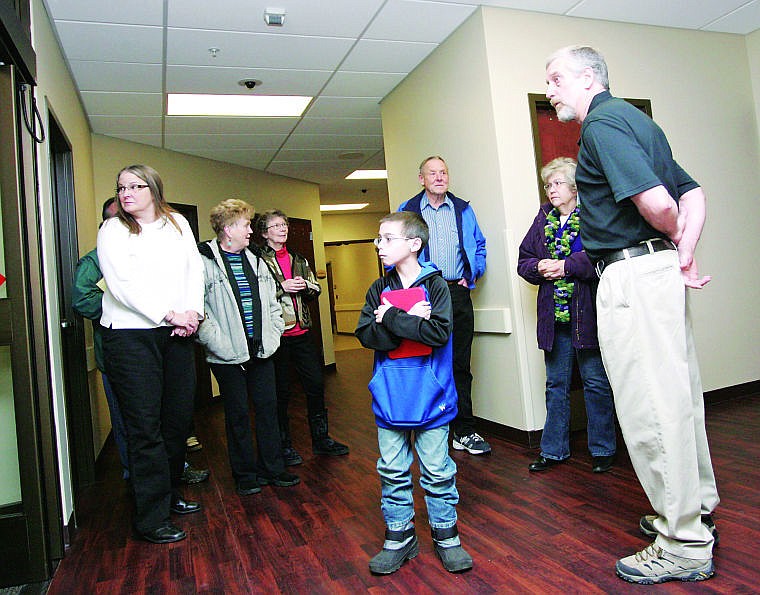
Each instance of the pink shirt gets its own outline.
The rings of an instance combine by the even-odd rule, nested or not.
[[[285,279],[292,279],[293,277],[291,262],[291,259],[286,247],[284,245],[283,248],[275,252],[277,261]],[[301,328],[297,321],[295,326],[287,330],[282,334],[285,336],[296,336],[304,334],[309,330],[307,329]],[[291,297],[296,313],[298,312],[298,307],[295,298]]]

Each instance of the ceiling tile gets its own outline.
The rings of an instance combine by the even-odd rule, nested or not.
[[[163,25],[163,3],[155,0],[131,0],[127,2],[94,2],[90,0],[44,0],[52,19],[59,20],[86,21],[146,25]]]
[[[333,70],[340,62],[353,44],[353,40],[349,39],[280,35],[265,33],[247,33],[190,29],[177,29],[169,28],[168,35],[167,60],[169,64],[205,66],[230,66],[250,68],[290,69],[311,70]],[[208,50],[213,47],[220,49],[215,59]]]
[[[158,64],[141,64],[74,60],[70,62],[77,86],[82,91],[153,92],[162,93],[162,66]]]
[[[222,11],[217,3],[204,0],[168,0],[168,26],[173,27],[253,32],[279,32],[283,34],[340,37],[357,37],[382,4],[384,0],[332,0],[326,1],[304,0],[288,0],[284,2],[252,2],[248,0],[226,0]],[[286,9],[285,23],[283,27],[275,28],[267,26],[264,21],[264,8],[269,7],[282,7]]]
[[[152,64],[161,63],[163,52],[163,35],[161,27],[156,27],[68,22],[56,22],[56,27],[68,60],[94,60],[110,62],[126,62]]]
[[[163,112],[163,94],[98,92],[84,91],[81,95],[87,112],[90,116],[99,115],[120,116],[124,115],[133,116],[161,116]]]
[[[193,150],[241,150],[262,149],[268,151],[278,149],[285,141],[288,135],[282,134],[261,135],[243,134],[165,134],[165,144],[167,148],[180,151]]]
[[[412,0],[389,0],[378,15],[372,22],[363,36],[366,39],[429,42],[439,43],[445,39],[477,8],[477,4],[451,4],[424,2]]]
[[[310,117],[380,117],[379,97],[373,98],[327,97],[319,97],[314,102],[307,112]]]
[[[352,171],[351,166],[347,167],[346,164],[336,161],[332,162],[316,161],[273,161],[266,169],[267,172],[299,179],[304,179],[318,184],[336,180],[336,179],[342,179]]]
[[[131,116],[96,116],[88,116],[94,133],[115,136],[123,134],[161,134],[161,117]]]
[[[360,40],[341,65],[341,71],[368,72],[399,72],[408,73],[424,59],[431,52],[438,46],[434,43],[423,43],[392,41]]]
[[[379,72],[371,73],[338,71],[334,75],[322,92],[324,96],[376,97],[384,97],[405,78],[406,73],[383,73]]]
[[[745,35],[754,32],[760,25],[760,1],[755,0],[720,18],[704,27],[705,30],[735,33]]]
[[[162,146],[162,134],[108,134],[108,136],[142,144],[150,145],[161,148]]]
[[[585,0],[566,13],[571,16],[671,27],[688,28],[699,28],[707,24],[746,3],[746,0],[730,0],[689,2],[687,10],[684,2],[664,2],[660,0],[638,0],[634,2],[627,0]]]
[[[165,126],[166,134],[288,134],[298,123],[298,118],[247,118],[221,117],[217,118],[182,116],[167,116]]]
[[[299,123],[296,129],[297,133],[316,134],[378,134],[382,135],[382,121],[380,117],[370,118],[333,118],[311,117],[307,114]]]
[[[383,140],[381,135],[348,135],[326,134],[301,134],[295,131],[288,139],[283,149],[316,149],[324,147],[330,147],[340,150],[362,151],[369,154],[375,151],[383,146]]]
[[[184,153],[215,160],[234,164],[256,169],[264,169],[271,160],[275,153],[275,150],[257,150],[243,149],[237,150],[222,149],[218,150],[179,151]]]
[[[332,70],[291,70],[257,69],[234,67],[206,66],[168,66],[167,71],[167,93],[199,93],[299,95],[314,96],[320,91],[331,75]],[[238,84],[240,80],[253,79],[259,80],[263,83],[252,91]]]

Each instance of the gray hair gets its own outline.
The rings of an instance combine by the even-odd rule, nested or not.
[[[593,48],[588,46],[575,45],[573,46],[567,46],[556,51],[546,59],[546,69],[551,63],[560,58],[568,58],[569,66],[571,70],[578,76],[585,68],[591,68],[595,75],[596,80],[607,90],[609,90],[609,79],[607,66],[604,58],[602,54]]]
[[[575,175],[577,164],[575,159],[568,157],[558,157],[546,164],[541,170],[541,178],[545,184],[551,176],[556,173],[560,173],[564,175],[569,186],[571,188],[575,191],[577,190]]]

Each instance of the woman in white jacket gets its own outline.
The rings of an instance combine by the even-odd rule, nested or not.
[[[142,538],[155,543],[168,543],[184,539],[187,534],[170,521],[170,513],[185,514],[200,511],[200,504],[185,501],[179,491],[184,464],[185,444],[192,416],[195,387],[194,346],[190,336],[197,330],[203,307],[203,272],[192,231],[184,218],[169,207],[164,198],[161,178],[152,167],[132,164],[117,175],[117,215],[104,222],[98,234],[97,255],[106,285],[103,297],[101,323],[106,373],[118,399],[126,428],[130,479],[136,503],[135,529]]]
[[[204,269],[206,318],[200,326],[198,340],[206,349],[207,359],[219,385],[224,404],[229,459],[238,494],[248,495],[260,492],[260,485],[292,486],[300,482],[297,476],[286,472],[280,448],[274,369],[271,357],[279,346],[284,326],[273,280],[265,263],[248,248],[252,231],[250,224],[254,208],[243,200],[229,199],[212,208],[209,221],[218,238],[199,244]],[[258,462],[255,458],[248,406],[249,397],[254,403]]]

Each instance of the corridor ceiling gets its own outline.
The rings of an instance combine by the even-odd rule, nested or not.
[[[388,210],[386,181],[347,181],[342,178],[357,168],[381,169],[385,167],[379,102],[481,5],[603,20],[743,34],[760,29],[760,0],[505,0],[487,0],[477,3],[460,0],[188,0],[44,0],[94,133],[101,134],[318,183],[322,204],[370,201],[370,210]],[[310,95],[315,98],[300,118],[222,118],[166,116],[167,93]],[[266,8],[284,9],[286,19],[281,27],[267,26],[263,16]],[[239,84],[244,78],[262,81],[252,92]]]

